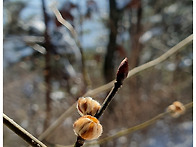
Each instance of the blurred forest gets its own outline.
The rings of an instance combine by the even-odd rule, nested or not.
[[[60,0],[56,1],[38,0],[29,1],[25,0],[3,0],[3,7],[3,112],[36,137],[40,136],[44,131],[82,96],[88,91],[103,85],[115,79],[115,74],[119,64],[125,57],[128,57],[129,63],[129,69],[139,66],[160,56],[181,41],[193,33],[193,0],[185,0],[181,1],[177,0],[164,1],[150,0]],[[168,105],[177,100],[185,104],[190,103],[193,99],[193,66],[193,47],[191,43],[183,50],[172,56],[165,61],[134,76],[126,80],[121,88],[100,120],[104,130],[101,138],[114,134],[123,129],[128,128],[141,123],[165,111]],[[105,147],[189,147],[193,147],[193,125],[192,110],[190,110],[178,118],[165,117],[149,127],[96,146]],[[79,116],[76,109],[71,115],[65,119],[61,125],[53,131],[42,141],[50,146],[52,144],[71,145],[77,140],[72,127],[73,123]],[[6,147],[19,146],[24,147],[28,144],[5,126],[3,128],[3,145]],[[64,19],[69,22],[73,28],[74,32],[60,23],[57,19],[52,9],[51,5],[56,6]],[[93,98],[102,103],[109,91],[105,91],[93,96]]]

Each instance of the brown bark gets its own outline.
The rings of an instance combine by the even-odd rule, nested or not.
[[[109,1],[110,7],[110,14],[109,23],[110,29],[109,42],[107,47],[107,51],[105,56],[104,69],[104,73],[105,81],[106,83],[112,81],[114,78],[114,56],[116,49],[116,45],[117,29],[118,29],[117,25],[119,20],[119,14],[117,8],[116,2],[115,0],[111,0]]]
[[[132,22],[132,26],[130,30],[130,36],[132,36],[132,41],[131,39],[132,44],[131,49],[132,49],[130,59],[130,69],[131,69],[138,66],[139,65],[140,55],[140,54],[142,50],[142,46],[140,42],[139,41],[140,37],[142,33],[141,20],[142,15],[142,11],[141,2],[139,2],[139,4],[137,8],[137,23],[133,24]],[[140,92],[139,91],[140,84],[139,83],[140,79],[138,75],[137,77],[133,77],[130,81],[131,96],[138,102],[139,102]]]

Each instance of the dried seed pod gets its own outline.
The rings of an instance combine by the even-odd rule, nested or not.
[[[170,112],[171,116],[176,118],[183,114],[184,114],[185,110],[185,109],[184,105],[180,102],[179,101],[175,101],[174,103],[173,101],[173,104],[169,106],[168,105],[167,111]]]
[[[85,115],[81,117],[77,120],[75,122],[73,125],[74,130],[75,134],[81,137],[86,140],[90,140],[97,139],[100,135],[101,137],[102,131],[102,126],[97,118],[94,117],[89,115]]]
[[[81,97],[83,98],[79,98],[77,104],[77,109],[79,113],[81,116],[85,115],[89,115],[94,116],[100,108],[101,106],[98,102],[94,100],[90,97]]]

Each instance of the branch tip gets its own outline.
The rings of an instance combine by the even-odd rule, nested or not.
[[[126,77],[127,77],[129,69],[128,68],[128,58],[126,57],[120,64],[118,68],[116,79],[117,82],[121,82],[121,84]]]

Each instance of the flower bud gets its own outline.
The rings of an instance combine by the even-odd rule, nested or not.
[[[116,81],[120,82],[121,84],[127,76],[129,71],[128,66],[128,60],[126,57],[120,64],[118,68],[116,79]]]
[[[97,139],[100,135],[101,137],[102,131],[102,126],[97,118],[94,117],[89,115],[85,115],[81,117],[77,120],[75,122],[73,125],[74,130],[75,134],[81,137],[86,140],[90,140]]]
[[[176,118],[183,114],[184,114],[185,110],[185,109],[184,105],[180,102],[179,101],[175,101],[174,103],[173,101],[173,104],[169,106],[168,105],[167,111],[170,112],[171,116]]]
[[[77,109],[79,113],[81,116],[85,115],[89,115],[94,116],[100,108],[101,106],[98,102],[94,100],[90,97],[85,97],[87,98],[81,97],[83,98],[79,98],[77,104]]]

